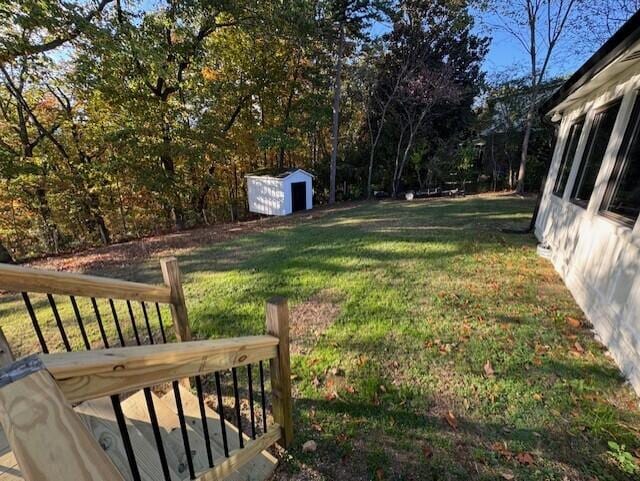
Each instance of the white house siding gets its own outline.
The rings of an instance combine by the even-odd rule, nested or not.
[[[282,186],[282,180],[269,177],[250,177],[247,182],[248,194],[248,200],[251,211],[267,215],[287,215],[285,204],[285,195]]]
[[[552,250],[552,262],[603,342],[607,345],[615,359],[636,390],[640,395],[640,222],[636,222],[635,227],[626,227],[598,214],[604,193],[640,84],[640,69],[637,65],[606,82],[594,92],[579,100],[563,113],[563,119],[536,226],[536,236],[542,242],[549,244]],[[574,162],[562,199],[552,193],[568,130],[573,120],[586,113],[586,118],[575,157],[580,160],[586,143],[594,110],[622,95],[623,99],[591,199],[586,209],[573,204],[569,200],[579,163]]]

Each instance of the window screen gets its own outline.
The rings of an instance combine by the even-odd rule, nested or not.
[[[574,185],[571,198],[575,203],[584,207],[588,204],[596,182],[615,122],[620,105],[620,99],[596,113],[593,122],[589,135],[587,143]]]
[[[637,96],[629,122],[604,197],[601,211],[628,225],[634,225],[640,213],[640,96]]]
[[[584,116],[573,123],[570,128],[564,148],[563,154],[554,186],[553,193],[560,197],[562,197],[564,193],[571,168],[573,159],[574,159],[584,123]]]

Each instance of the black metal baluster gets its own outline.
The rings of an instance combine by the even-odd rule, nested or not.
[[[49,351],[44,337],[41,330],[35,313],[29,297],[27,292],[21,292],[27,310],[31,319],[33,327],[39,342],[42,350],[46,355]]]
[[[196,479],[189,439],[186,422],[183,410],[179,386],[179,382],[177,380],[172,382],[174,393],[178,417],[179,419],[182,436],[185,449],[187,462],[189,471],[190,479]]]
[[[224,407],[222,399],[222,395],[220,377],[219,372],[214,372],[215,379],[217,399],[217,408],[221,426],[221,432],[223,440],[223,445],[225,457],[229,458],[229,450],[227,438],[225,417],[224,416]]]
[[[266,400],[264,382],[264,376],[263,361],[260,361],[259,364],[260,383],[261,395],[261,403],[263,419],[263,429],[264,433],[267,433],[267,425],[266,404]]]
[[[138,332],[135,321],[135,319],[131,303],[128,299],[126,302],[132,326],[137,345],[141,345],[141,344]]]
[[[237,420],[237,424],[239,440],[239,444],[240,448],[244,448],[244,441],[243,436],[241,416],[240,407],[240,403],[238,387],[237,374],[235,366],[232,370],[232,374],[233,386],[235,401],[235,411]]]
[[[70,296],[70,299],[81,335],[84,343],[87,350],[91,350],[91,346],[85,330],[83,322],[76,300],[74,296]]]
[[[254,408],[253,386],[252,375],[252,368],[251,364],[247,364],[248,386],[248,390],[250,413],[251,429],[251,433],[252,439],[256,440],[256,428]]]
[[[171,478],[167,460],[164,448],[160,429],[157,418],[152,396],[151,389],[147,387],[143,389],[153,433],[165,481],[171,481]]]
[[[111,397],[112,405],[124,446],[132,476],[133,481],[141,481],[141,477],[138,468],[133,449],[127,428],[126,422],[120,403],[119,395],[112,395]]]
[[[50,305],[58,328],[64,345],[66,350],[69,352],[71,351],[71,347],[69,342],[61,319],[54,299],[52,294],[46,294]]]
[[[124,347],[126,345],[119,321],[119,320],[115,306],[115,305],[112,299],[108,299],[112,314],[117,332],[121,346]]]
[[[103,342],[105,348],[109,348],[109,344],[108,340],[103,324],[102,320],[97,303],[95,298],[91,297],[91,301],[96,318],[98,325],[99,329]]]
[[[209,435],[208,425],[204,401],[202,385],[201,379],[200,375],[195,377],[196,384],[196,388],[199,405],[204,437],[208,460],[209,466],[210,468],[214,467],[213,457]]]
[[[154,344],[153,334],[152,333],[146,308],[144,301],[140,302],[142,309],[143,315],[145,322],[147,331],[149,338],[150,344]]]
[[[161,333],[161,338],[162,336],[163,343],[166,343],[166,337],[162,319],[160,308],[158,303],[156,301],[155,305],[159,324]]]

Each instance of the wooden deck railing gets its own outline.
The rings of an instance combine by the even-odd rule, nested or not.
[[[75,302],[76,297],[91,298],[97,321],[102,322],[95,298],[127,301],[134,333],[136,326],[131,307],[131,301],[140,302],[149,334],[149,343],[154,344],[144,302],[170,304],[177,340],[184,342],[170,344],[142,345],[136,332],[136,342],[125,344],[114,309],[113,315],[121,342],[117,348],[110,347],[105,338],[102,348],[95,349],[94,343],[85,343],[86,350],[74,351],[67,345],[67,352],[49,353],[44,339],[42,352],[9,364],[0,374],[0,420],[26,481],[50,481],[63,479],[86,480],[141,480],[135,453],[135,441],[129,438],[127,424],[120,402],[142,389],[165,481],[174,479],[169,470],[153,400],[158,387],[169,385],[173,394],[188,463],[188,478],[203,481],[222,480],[275,443],[288,448],[293,435],[289,350],[288,311],[286,300],[277,298],[268,301],[266,312],[266,335],[214,340],[192,341],[177,263],[174,258],[161,261],[165,286],[155,286],[91,276],[43,271],[28,268],[0,265],[0,290],[22,293],[35,330],[42,336],[28,293],[46,293],[59,328],[64,338],[64,327],[52,299],[53,295],[70,297],[79,327],[83,323]],[[105,397],[111,401],[128,461],[127,476],[114,474],[113,465],[98,443],[87,433],[72,406]],[[190,458],[189,436],[180,394],[190,394],[191,380],[195,382],[208,456],[208,468],[197,470]],[[203,386],[215,388],[216,410],[224,445],[223,455],[217,459],[212,454],[208,432]],[[229,374],[233,381],[235,427],[230,424],[221,393],[222,377]],[[251,422],[243,427],[238,376],[239,369],[246,369]],[[263,365],[268,360],[269,366],[271,413],[273,422],[268,426],[266,381]],[[227,430],[230,426],[236,434],[235,445],[228,441]],[[263,426],[257,426],[255,412],[261,409]],[[1,358],[6,362],[6,348],[0,344]],[[254,408],[254,389],[258,392],[259,406]]]
[[[67,351],[73,350],[67,331],[71,329],[79,329],[84,349],[143,344],[141,333],[146,333],[148,343],[167,342],[161,312],[161,305],[169,305],[176,339],[181,342],[191,340],[191,333],[178,264],[174,257],[160,260],[164,285],[153,285],[95,276],[0,264],[0,291],[21,293],[25,306],[25,316],[29,319],[42,353],[48,353],[52,350],[51,345],[59,339],[63,348]],[[56,324],[57,335],[53,340],[43,332],[42,315],[35,310],[31,294],[45,294]],[[61,318],[59,310],[60,296],[66,296],[73,309],[74,319],[73,325]],[[100,339],[90,339],[87,333],[86,325],[89,318],[97,322]],[[155,314],[160,332],[153,334],[151,326],[151,314],[146,303],[155,304]],[[88,298],[91,303],[90,312],[81,312],[77,298]],[[125,314],[118,314],[115,301],[124,301],[126,305]],[[117,338],[109,337],[109,330],[104,326],[113,322]],[[109,302],[105,313],[105,305],[101,311],[97,298]],[[139,303],[140,309],[136,317],[134,303]],[[0,349],[4,336],[0,328]],[[127,328],[132,333],[129,340],[126,335]]]

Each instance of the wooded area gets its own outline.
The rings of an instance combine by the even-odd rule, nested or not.
[[[481,66],[490,43],[473,18],[479,8],[499,12],[513,31],[533,31],[533,52],[545,22],[553,27],[554,42],[580,18],[570,13],[576,2],[476,2],[472,0],[287,0],[282,2],[195,0],[157,2],[108,0],[73,2],[27,0],[9,2],[0,15],[0,256],[4,261],[64,252],[153,234],[247,217],[244,175],[259,168],[296,166],[314,172],[316,202],[371,197],[375,189],[393,196],[407,190],[421,190],[447,182],[477,181],[487,168],[480,161],[477,138],[492,124],[493,114],[478,116],[479,99],[485,94],[486,78]],[[526,127],[523,139],[521,111],[511,118],[517,139],[510,155],[527,160],[538,153],[526,153],[530,135],[537,135],[534,111],[551,53],[551,47],[541,70],[533,54],[531,76],[523,81]],[[498,169],[488,168],[493,188],[513,186],[513,180],[496,182]],[[538,141],[549,150],[553,129],[548,129]],[[525,162],[515,159],[512,168],[523,171]],[[518,20],[522,11],[530,12],[528,23]],[[537,188],[536,175],[526,185]]]

